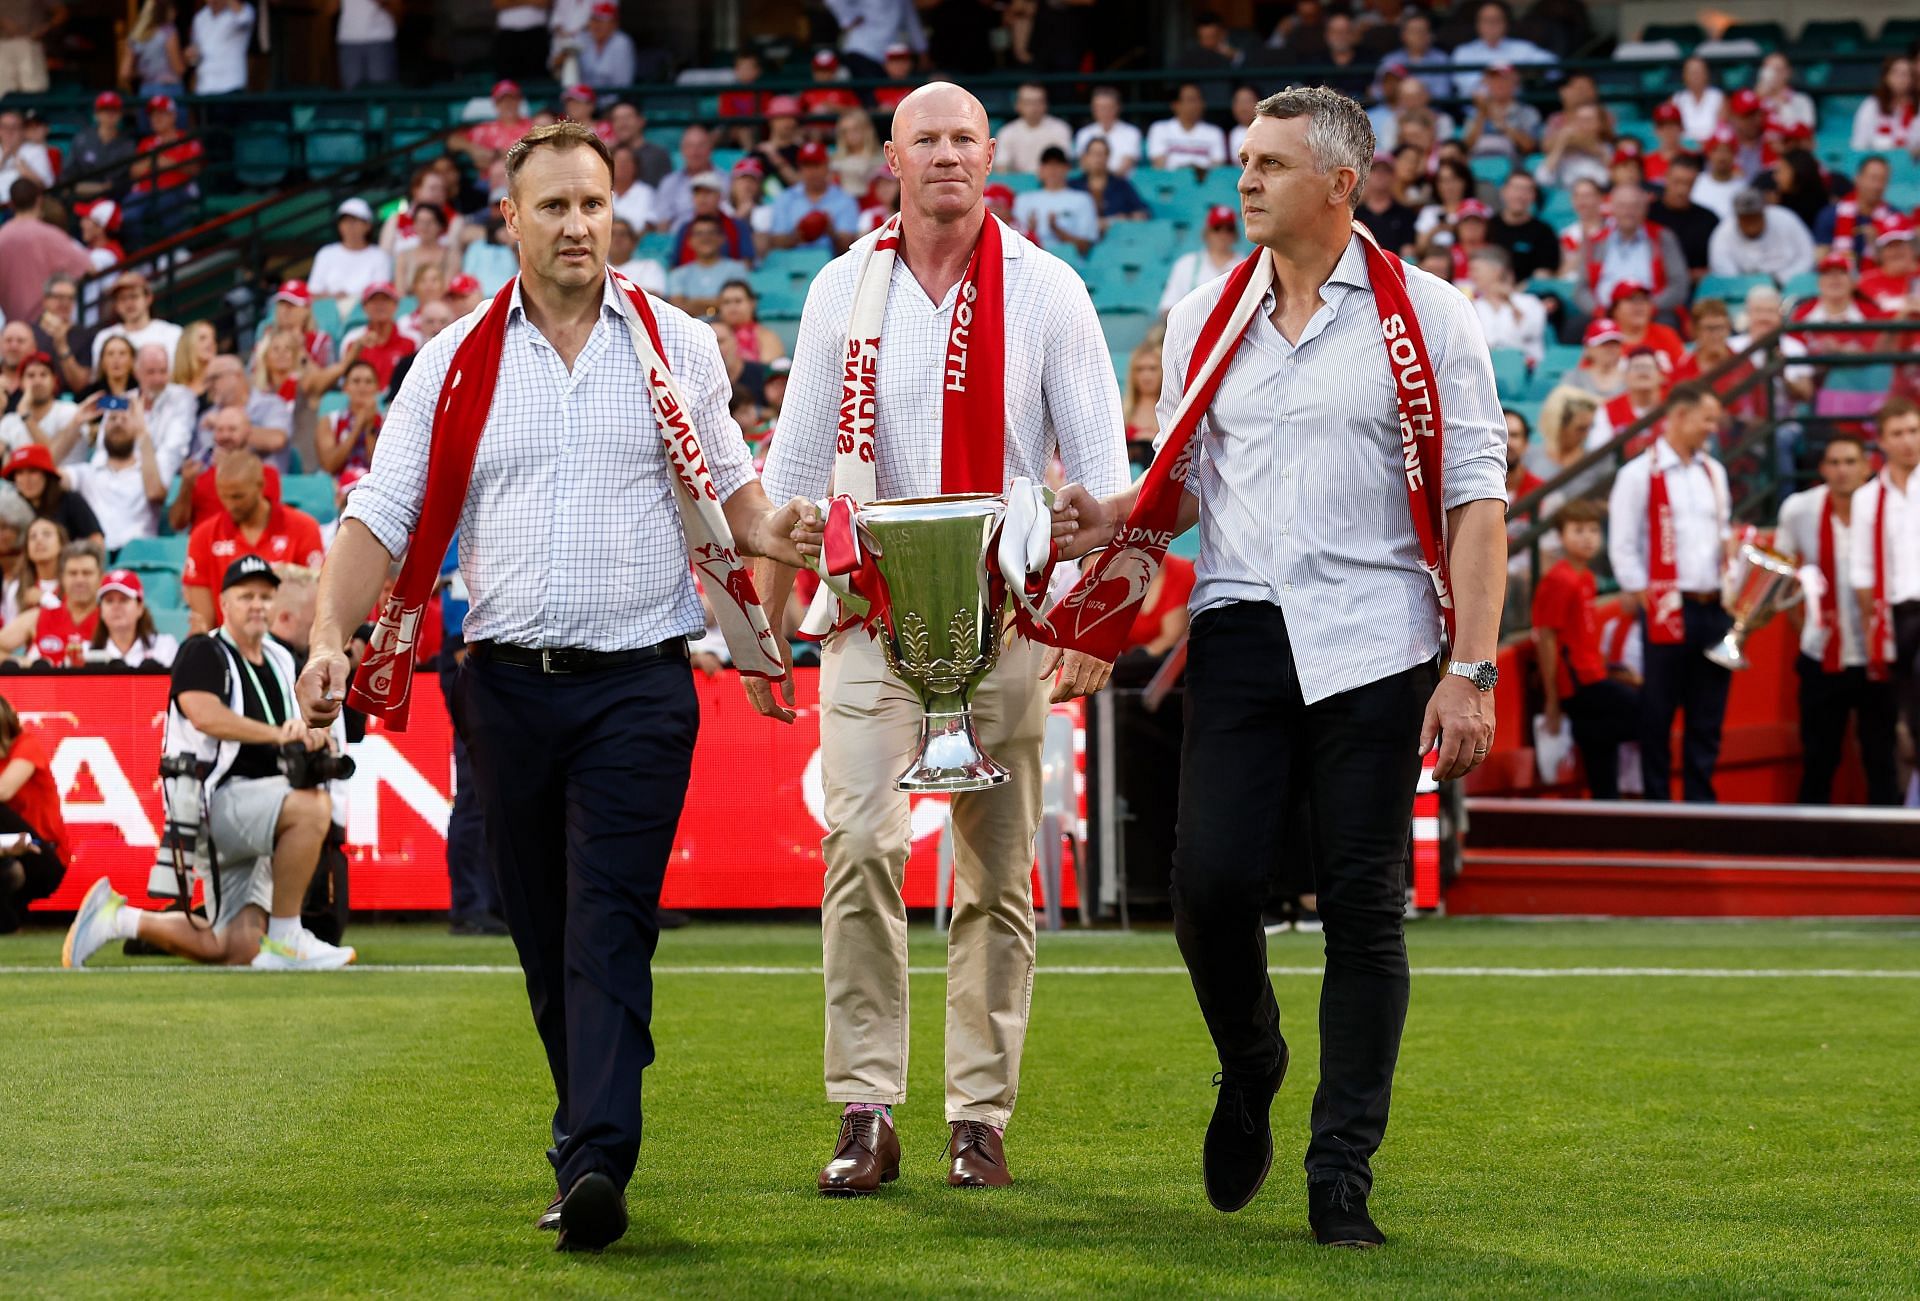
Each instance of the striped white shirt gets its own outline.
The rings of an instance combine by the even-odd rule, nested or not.
[[[1066,264],[1003,225],[1005,313],[1006,482],[1019,475],[1042,483],[1057,449],[1069,480],[1081,482],[1097,495],[1117,492],[1128,483],[1124,427],[1110,354],[1084,284]],[[877,491],[883,500],[940,494],[945,358],[957,284],[937,304],[930,300],[902,257],[895,260],[878,358],[875,430]],[[866,235],[815,277],[804,308],[787,391],[765,466],[766,490],[776,499],[825,497],[834,466],[842,385],[841,368],[855,288],[867,248],[878,238],[878,231]]]
[[[517,283],[511,299],[499,379],[460,517],[461,567],[472,597],[463,635],[533,647],[625,651],[705,628],[669,471],[643,374],[609,279],[600,317],[571,370],[523,312]],[[343,517],[361,520],[392,555],[404,552],[420,514],[426,482],[432,415],[456,348],[478,319],[475,312],[445,329],[421,351],[386,416],[370,472],[353,491]],[[667,362],[688,402],[716,488],[723,501],[754,478],[748,448],[728,409],[731,388],[712,328],[651,297]]]
[[[1270,319],[1277,301],[1271,293],[1252,321],[1198,430],[1199,462],[1185,484],[1201,500],[1200,551],[1190,608],[1195,612],[1241,600],[1280,606],[1286,618],[1296,671],[1306,704],[1382,679],[1435,657],[1444,629],[1431,581],[1423,568],[1406,487],[1396,393],[1360,239],[1356,235],[1321,290],[1322,305],[1292,345]],[[1443,506],[1449,509],[1484,498],[1505,501],[1505,430],[1487,347],[1470,301],[1449,284],[1409,266],[1408,288],[1437,380],[1444,423]],[[1163,355],[1164,382],[1158,413],[1163,442],[1183,391],[1198,335],[1223,290],[1217,279],[1184,298],[1170,314]]]

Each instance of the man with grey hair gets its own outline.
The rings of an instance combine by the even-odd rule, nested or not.
[[[1751,288],[1745,297],[1743,332],[1730,338],[1727,346],[1735,354],[1745,353],[1756,342],[1778,331],[1785,320],[1783,296],[1775,286],[1763,284]],[[1782,406],[1811,400],[1817,386],[1818,373],[1813,366],[1788,364],[1777,379],[1776,399]],[[1773,345],[1786,359],[1799,359],[1809,355],[1804,342],[1790,334],[1779,334]],[[1795,424],[1787,427],[1798,431],[1799,425]]]
[[[158,460],[160,475],[170,483],[192,448],[197,400],[192,391],[185,386],[171,382],[172,358],[165,348],[157,344],[146,344],[136,352],[134,375],[137,387],[134,396],[141,406]]]
[[[84,391],[94,380],[88,361],[92,354],[92,331],[78,325],[79,281],[74,275],[61,271],[48,276],[45,282],[39,315],[32,324],[36,348],[54,359],[65,387],[72,392]]]
[[[1187,666],[1186,728],[1172,884],[1177,936],[1220,1059],[1219,1092],[1203,1150],[1208,1200],[1225,1212],[1245,1207],[1263,1184],[1273,1156],[1268,1113],[1290,1059],[1268,975],[1261,915],[1270,871],[1292,845],[1310,843],[1328,955],[1320,1005],[1321,1063],[1306,1164],[1309,1220],[1321,1244],[1370,1247],[1385,1240],[1367,1212],[1371,1156],[1383,1138],[1410,983],[1402,930],[1405,861],[1422,755],[1436,751],[1434,778],[1456,780],[1484,760],[1493,735],[1494,662],[1505,582],[1505,432],[1486,344],[1470,303],[1450,285],[1382,251],[1352,218],[1375,151],[1373,129],[1358,103],[1325,87],[1295,88],[1264,100],[1241,148],[1239,195],[1253,255],[1226,278],[1193,290],[1168,318],[1157,458],[1141,483],[1103,501],[1072,483],[1057,496],[1055,534],[1066,557],[1105,547],[1105,556],[1052,613],[1057,646],[1111,659],[1172,537],[1198,522],[1201,536]],[[1069,689],[1097,689],[1100,673],[1074,675]]]

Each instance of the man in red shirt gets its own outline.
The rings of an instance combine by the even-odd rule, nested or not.
[[[148,237],[155,237],[187,218],[195,191],[192,187],[202,167],[203,149],[198,139],[188,137],[178,130],[176,109],[170,97],[156,94],[147,101],[146,107],[152,133],[141,139],[130,173],[136,178],[125,207],[125,217],[139,229],[144,220]]]
[[[512,80],[501,80],[493,86],[492,97],[496,113],[496,119],[477,125],[467,132],[455,135],[449,146],[453,151],[466,153],[473,161],[477,170],[484,176],[496,159],[531,129],[533,125],[523,112],[524,99],[519,85]]]
[[[1640,707],[1639,693],[1619,675],[1612,674],[1601,652],[1595,604],[1596,582],[1590,563],[1603,546],[1605,507],[1593,500],[1577,500],[1562,508],[1558,521],[1564,556],[1542,575],[1533,597],[1532,619],[1537,661],[1544,687],[1546,731],[1557,737],[1570,719],[1592,797],[1602,800],[1618,799],[1618,746],[1638,735]]]
[[[214,599],[214,587],[234,561],[244,555],[257,555],[271,564],[293,564],[318,568],[324,558],[324,546],[317,521],[302,511],[269,500],[264,493],[263,466],[251,452],[234,451],[222,463],[216,475],[221,511],[194,528],[189,544],[182,585],[196,634],[210,631],[221,623],[221,613]]]
[[[41,844],[26,854],[0,858],[0,935],[18,930],[29,903],[51,895],[60,886],[71,851],[58,789],[51,774],[49,756],[37,733],[25,731],[12,705],[0,697],[0,834],[30,834]]]
[[[367,286],[361,297],[367,323],[348,332],[344,337],[340,362],[320,372],[313,382],[331,389],[355,358],[364,359],[374,366],[382,390],[390,384],[396,362],[418,350],[418,342],[398,329],[396,317],[399,294],[391,282],[379,281]]]
[[[1665,355],[1669,374],[1685,355],[1685,343],[1671,327],[1654,320],[1654,307],[1650,289],[1632,281],[1622,281],[1613,288],[1610,301],[1611,317],[1619,330],[1625,350],[1630,353],[1635,347],[1643,345],[1657,350]]]
[[[1589,441],[1591,446],[1600,446],[1612,441],[1630,425],[1644,417],[1660,404],[1668,386],[1669,376],[1660,353],[1643,345],[1628,350],[1625,369],[1626,389],[1607,402],[1596,413]],[[1625,454],[1629,458],[1644,450],[1659,436],[1661,423],[1657,422],[1639,433],[1627,446]]]
[[[1879,253],[1879,267],[1862,276],[1858,287],[1861,294],[1871,300],[1884,313],[1895,316],[1911,312],[1908,306],[1916,277],[1920,272],[1920,256],[1916,256],[1914,224],[1907,220],[1892,216],[1886,221],[1876,241]]]
[[[841,65],[836,53],[831,48],[822,48],[812,56],[811,67],[814,84],[813,88],[803,91],[800,97],[803,110],[809,116],[834,115],[845,109],[861,107],[859,99],[850,89],[838,84],[841,78]]]
[[[919,83],[912,77],[916,61],[913,49],[904,43],[895,43],[887,48],[884,54],[883,69],[891,84],[878,88],[873,93],[876,106],[883,111],[892,111]]]
[[[189,459],[181,467],[181,489],[169,511],[170,526],[178,531],[191,531],[220,513],[221,505],[215,472],[233,454],[249,451],[252,428],[244,406],[215,407],[207,416],[207,425],[211,435],[211,449],[205,457]],[[281,480],[278,470],[271,465],[263,465],[265,497],[272,503],[281,502]]]

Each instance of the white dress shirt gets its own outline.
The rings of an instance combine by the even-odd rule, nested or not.
[[[1225,263],[1216,265],[1211,261],[1208,251],[1203,248],[1181,254],[1173,263],[1157,309],[1161,315],[1168,315],[1179,302],[1201,286],[1228,274],[1246,254],[1237,248]]]
[[[256,12],[251,4],[242,4],[236,8],[218,14],[210,7],[202,8],[194,14],[190,28],[192,44],[198,47],[200,57],[194,89],[201,95],[222,94],[245,90],[247,83],[247,58]]]
[[[1236,600],[1276,604],[1287,617],[1294,660],[1306,704],[1388,677],[1435,657],[1442,641],[1441,612],[1423,563],[1408,500],[1396,393],[1360,239],[1355,236],[1320,292],[1323,304],[1291,346],[1271,320],[1272,294],[1250,325],[1198,430],[1200,457],[1184,483],[1200,499],[1200,552],[1190,607],[1195,613]],[[1506,498],[1505,430],[1488,351],[1468,300],[1447,282],[1408,266],[1409,291],[1438,384],[1444,423],[1443,507]],[[1172,425],[1201,327],[1218,299],[1219,287],[1207,284],[1176,305],[1167,324],[1159,417],[1163,442]]]
[[[1656,462],[1665,479],[1675,534],[1675,571],[1679,588],[1684,592],[1718,592],[1720,583],[1724,540],[1730,530],[1730,500],[1724,468],[1702,450],[1686,463],[1663,437],[1646,452],[1624,465],[1615,477],[1609,503],[1609,557],[1617,584],[1626,592],[1645,592],[1648,583],[1650,477]]]
[[[83,496],[101,525],[106,550],[113,553],[134,538],[158,537],[161,505],[148,499],[137,452],[134,459],[118,467],[108,464],[103,449],[90,462],[68,466],[64,472],[69,488]]]
[[[1146,150],[1150,165],[1168,170],[1184,167],[1198,167],[1207,168],[1224,165],[1228,161],[1226,134],[1217,126],[1203,120],[1188,128],[1174,117],[1152,123],[1146,137]]]
[[[1014,209],[1015,224],[1030,233],[1033,239],[1050,250],[1068,244],[1067,236],[1093,242],[1100,238],[1099,218],[1091,198],[1085,191],[1066,189],[1051,191],[1042,188],[1024,192],[1016,197]],[[1057,217],[1062,233],[1056,236],[1051,223]]]
[[[1675,93],[1670,100],[1680,112],[1684,138],[1703,145],[1720,124],[1722,108],[1725,102],[1724,91],[1710,85],[1696,99],[1691,91],[1683,89]]]
[[[1556,55],[1529,41],[1509,36],[1494,44],[1477,39],[1462,44],[1452,51],[1449,61],[1456,66],[1486,67],[1501,63],[1516,65],[1558,63]],[[1463,99],[1471,99],[1481,84],[1482,74],[1455,71],[1452,76],[1454,94]]]
[[[1888,474],[1884,471],[1854,496],[1854,530],[1861,544],[1850,556],[1851,584],[1856,589],[1870,591],[1874,588],[1875,531],[1880,528],[1881,501],[1888,500],[1887,529],[1884,545],[1886,569],[1886,600],[1893,605],[1920,600],[1920,500],[1920,471],[1909,477],[1904,491],[1890,488]]]
[[[704,624],[665,453],[631,338],[609,280],[600,317],[571,369],[524,314],[517,283],[510,303],[499,378],[460,517],[461,566],[472,600],[463,631],[468,641],[497,640],[522,646],[617,651],[646,646],[674,636],[699,634]],[[352,494],[343,517],[361,520],[391,554],[404,553],[422,510],[433,412],[456,348],[476,321],[471,313],[438,334],[418,356],[386,416],[371,470]],[[754,478],[748,448],[728,410],[731,388],[712,328],[659,299],[651,299],[667,363],[687,401],[722,502]]]
[[[1824,484],[1790,495],[1781,505],[1773,548],[1803,565],[1818,565],[1820,557],[1819,524],[1829,491]],[[1833,574],[1843,668],[1858,667],[1866,664],[1865,641],[1858,603],[1851,589],[1850,558],[1854,532],[1852,523],[1842,523],[1836,516],[1833,521]],[[1816,660],[1822,659],[1831,630],[1818,626],[1810,617],[1802,625],[1800,652]]]
[[[1093,121],[1080,128],[1073,138],[1073,156],[1076,161],[1084,154],[1089,143],[1096,139],[1105,139],[1109,148],[1109,166],[1112,171],[1124,175],[1129,174],[1141,160],[1144,139],[1138,128],[1124,121],[1116,121],[1110,128]]]
[[[1546,315],[1544,305],[1536,296],[1522,292],[1510,294],[1506,305],[1498,305],[1484,298],[1473,299],[1473,306],[1489,348],[1506,348],[1522,351],[1530,365],[1538,365],[1544,358]]]
[[[1048,115],[1036,125],[1030,126],[1021,118],[1012,119],[1001,126],[995,136],[994,163],[999,170],[1016,173],[1036,173],[1042,153],[1049,147],[1058,147],[1072,158],[1073,133],[1064,120]]]
[[[863,56],[875,63],[883,63],[886,49],[895,42],[904,43],[917,54],[926,52],[927,43],[916,5],[910,0],[827,0],[827,6],[842,31],[841,50]]]
[[[1129,483],[1123,419],[1110,354],[1083,282],[1066,264],[1002,225],[1005,299],[1006,484],[1018,475],[1041,483],[1057,453],[1068,477],[1100,496],[1117,492]],[[903,258],[896,259],[889,287],[876,384],[876,488],[881,499],[937,495],[941,490],[945,358],[957,284],[937,304],[930,300]],[[784,404],[766,461],[763,480],[776,499],[825,497],[835,458],[842,387],[841,365],[858,274],[876,232],[864,236],[814,278],[803,312]]]

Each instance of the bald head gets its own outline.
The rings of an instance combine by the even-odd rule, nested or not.
[[[994,147],[984,106],[974,95],[953,83],[935,82],[913,90],[894,111],[892,138],[885,145],[886,160],[900,180],[903,221],[913,226],[978,223],[984,211],[981,195],[992,166]]]
[[[264,472],[262,462],[255,453],[245,450],[236,450],[224,459],[217,470],[217,483],[221,486],[251,484],[257,488],[264,487]]]
[[[234,459],[234,454],[245,451],[251,432],[250,422],[244,406],[216,407],[207,417],[207,423],[213,446],[227,456],[222,466]],[[258,461],[254,457],[257,470]]]
[[[217,470],[216,489],[220,503],[237,525],[247,526],[260,523],[269,510],[264,494],[264,474],[261,461],[252,451],[242,449],[229,452],[221,462]]]

